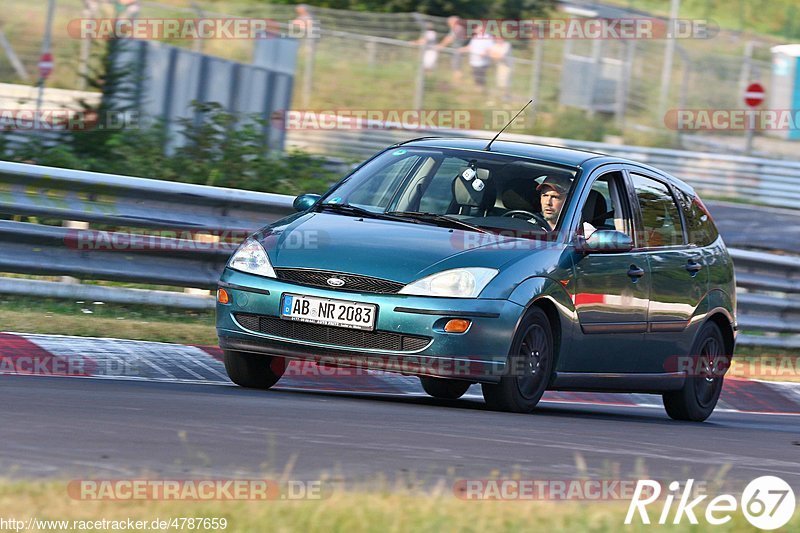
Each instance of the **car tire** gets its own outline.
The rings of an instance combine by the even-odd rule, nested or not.
[[[700,375],[688,375],[682,389],[676,391],[663,394],[663,402],[666,412],[672,419],[687,421],[702,422],[710,416],[716,405],[722,388],[724,376],[719,372],[719,363],[725,364],[726,368],[730,361],[730,355],[726,353],[724,339],[718,325],[713,322],[707,322],[701,328],[690,353],[692,357],[699,356],[699,363],[709,362],[704,364]]]
[[[435,398],[449,400],[454,400],[459,398],[464,395],[472,383],[468,381],[454,379],[440,378],[425,376],[420,376],[421,385],[427,394]]]
[[[229,378],[236,384],[243,387],[266,390],[273,386],[285,372],[286,362],[285,358],[279,357],[234,351],[224,350],[223,355],[224,365]]]
[[[493,384],[482,383],[482,393],[487,404],[491,409],[521,413],[529,413],[533,411],[548,386],[553,370],[555,348],[552,327],[544,311],[537,307],[532,307],[526,314],[519,326],[513,340],[506,369],[499,383]]]

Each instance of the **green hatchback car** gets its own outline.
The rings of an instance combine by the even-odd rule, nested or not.
[[[367,160],[323,195],[302,195],[293,202],[298,212],[263,228],[246,240],[231,257],[218,285],[217,329],[226,369],[233,383],[266,390],[279,380],[289,359],[311,360],[323,365],[389,370],[419,377],[425,391],[437,398],[456,399],[477,382],[489,407],[516,412],[532,412],[546,390],[661,394],[668,415],[675,419],[701,421],[709,417],[717,403],[736,337],[734,265],[707,210],[690,185],[650,166],[597,153],[514,142],[456,138],[423,138],[393,146]]]

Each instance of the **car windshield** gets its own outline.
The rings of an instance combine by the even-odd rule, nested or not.
[[[515,235],[536,238],[558,231],[564,209],[575,182],[576,169],[508,155],[443,148],[400,148],[388,150],[366,164],[326,195],[318,205],[318,210],[328,210],[345,215],[400,219],[476,231],[511,232]]]

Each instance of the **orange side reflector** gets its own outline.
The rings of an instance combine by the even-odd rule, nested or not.
[[[225,289],[223,288],[219,288],[217,292],[217,299],[219,303],[224,304],[228,304],[230,300],[229,295]]]
[[[445,332],[452,333],[462,333],[466,331],[469,327],[471,323],[469,320],[463,319],[451,319],[446,323],[444,328]]]

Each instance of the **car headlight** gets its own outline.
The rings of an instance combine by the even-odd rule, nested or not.
[[[276,278],[276,274],[264,249],[254,238],[248,238],[237,250],[232,256],[228,263],[228,267],[235,270],[267,277]]]
[[[458,268],[437,273],[408,284],[400,290],[398,294],[464,298],[476,298],[485,287],[499,272],[495,269],[475,267],[473,268]]]

